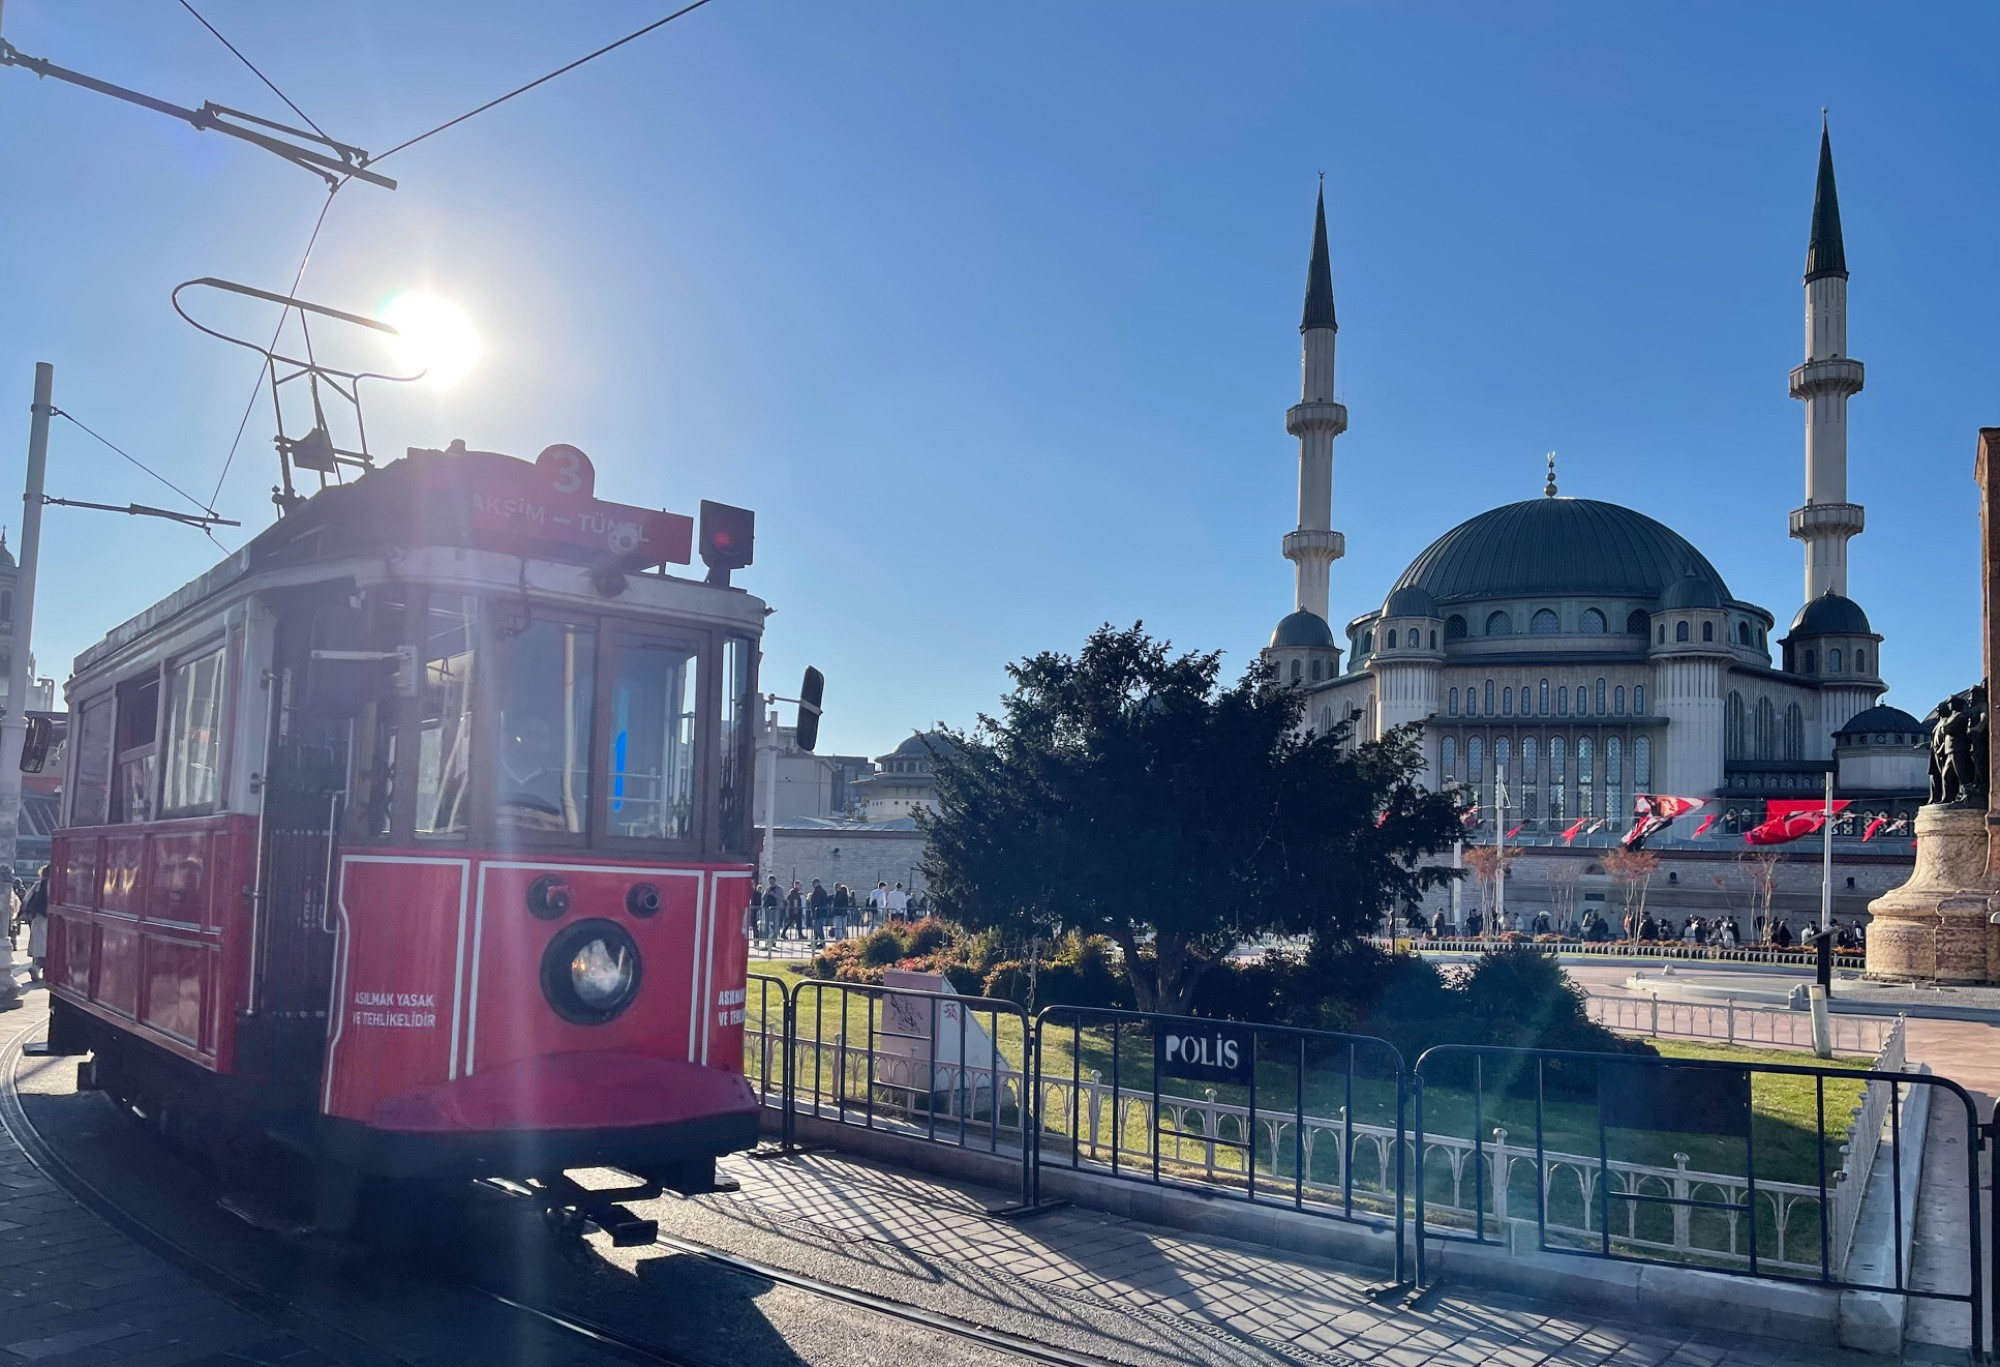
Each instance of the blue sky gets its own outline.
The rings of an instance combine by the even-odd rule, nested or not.
[[[466,441],[527,456],[563,440],[594,457],[602,496],[689,511],[705,496],[759,510],[758,565],[738,579],[772,602],[765,677],[788,686],[807,662],[829,675],[824,749],[879,754],[911,729],[992,708],[1007,660],[1137,618],[1181,645],[1224,648],[1238,669],[1292,602],[1278,538],[1294,523],[1297,454],[1282,417],[1297,395],[1299,314],[1316,172],[1326,172],[1348,433],[1336,446],[1334,616],[1365,611],[1430,540],[1480,509],[1536,494],[1552,448],[1566,493],[1630,503],[1695,540],[1739,594],[1789,620],[1801,593],[1801,554],[1784,521],[1802,496],[1802,418],[1784,383],[1802,353],[1801,284],[1821,105],[1830,105],[1851,280],[1850,343],[1869,375],[1852,406],[1850,495],[1869,507],[1850,586],[1883,633],[1891,700],[1919,713],[1979,671],[1974,430],[2000,421],[1998,9],[1991,5],[811,5],[719,0],[648,38],[385,163],[399,190],[350,185],[333,204],[303,292],[360,312],[415,287],[459,302],[484,338],[480,369],[455,389],[386,394],[368,410],[378,450]],[[257,362],[187,328],[167,306],[174,283],[208,273],[282,289],[324,197],[314,177],[247,147],[11,69],[0,74],[0,487],[19,487],[33,361],[56,363],[58,404],[198,494],[215,486]],[[196,5],[333,135],[378,151],[666,12],[655,4],[269,4],[199,0]],[[5,35],[25,51],[178,101],[290,116],[172,0],[8,0]],[[189,530],[58,509],[49,512],[37,650],[44,673],[217,558]],[[172,498],[73,428],[56,425],[49,490],[109,502]],[[256,409],[218,505],[253,529],[270,519],[270,421]]]

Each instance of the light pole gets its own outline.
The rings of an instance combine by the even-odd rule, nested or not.
[[[12,880],[18,840],[21,786],[20,764],[27,724],[25,714],[30,678],[30,657],[49,424],[53,411],[52,394],[53,366],[39,361],[35,371],[13,634],[5,715],[0,720],[0,872]],[[0,1000],[12,1000],[18,997],[10,965],[0,979]]]

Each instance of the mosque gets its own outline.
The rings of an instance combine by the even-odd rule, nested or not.
[[[1863,388],[1864,367],[1846,349],[1848,283],[1829,137],[1823,128],[1804,277],[1806,358],[1790,375],[1790,395],[1805,405],[1805,501],[1789,514],[1789,534],[1804,544],[1804,601],[1782,632],[1771,610],[1738,597],[1709,558],[1677,532],[1631,507],[1560,495],[1553,456],[1542,497],[1487,510],[1444,533],[1409,565],[1378,605],[1348,621],[1343,646],[1330,623],[1330,570],[1346,548],[1331,519],[1332,450],[1348,419],[1334,389],[1337,328],[1322,189],[1303,305],[1303,391],[1286,424],[1300,444],[1298,527],[1283,537],[1283,555],[1295,565],[1295,607],[1274,629],[1263,657],[1307,695],[1307,722],[1322,732],[1346,722],[1364,740],[1406,723],[1422,723],[1428,783],[1472,790],[1489,840],[1500,786],[1511,840],[1547,844],[1584,821],[1586,846],[1613,843],[1629,824],[1637,792],[1717,799],[1673,832],[1685,840],[1701,815],[1717,815],[1709,834],[1722,837],[1762,820],[1763,798],[1817,796],[1831,767],[1839,795],[1855,801],[1835,832],[1858,837],[1872,820],[1908,853],[1909,821],[1925,794],[1926,756],[1921,723],[1905,711],[1883,705],[1883,638],[1848,592],[1848,541],[1864,529],[1864,509],[1847,497],[1847,402]]]

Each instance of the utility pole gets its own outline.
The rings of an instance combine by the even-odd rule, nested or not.
[[[1834,806],[1834,771],[1830,768],[1825,774],[1823,831],[1823,868],[1820,925],[1821,933],[1831,930],[1831,907],[1832,849]]]
[[[765,695],[763,746],[765,752],[764,819],[764,838],[761,846],[760,871],[758,882],[753,889],[753,897],[760,908],[764,890],[775,871],[775,841],[777,797],[777,766],[779,746],[779,719],[775,695]],[[763,928],[775,941],[776,929],[767,925]]]
[[[26,730],[26,709],[31,677],[30,662],[49,423],[52,412],[53,367],[49,362],[36,363],[20,547],[19,572],[5,714],[0,720],[0,873],[12,879],[18,839],[21,785],[20,764]],[[0,988],[0,998],[13,998],[15,991],[10,967]]]
[[[1505,767],[1500,765],[1496,770],[1495,795],[1495,866],[1495,897],[1488,934],[1495,937],[1505,929],[1505,884],[1506,872],[1505,843],[1508,800]]]

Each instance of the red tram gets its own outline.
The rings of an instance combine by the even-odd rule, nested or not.
[[[224,562],[115,630],[81,656],[67,690],[71,717],[65,809],[51,868],[51,1048],[93,1054],[96,1085],[154,1117],[254,1126],[338,1172],[395,1178],[534,1177],[601,1163],[686,1191],[708,1188],[717,1156],[755,1143],[759,1107],[742,1074],[747,912],[755,886],[751,791],[762,602],[728,582],[750,560],[750,513],[703,503],[704,582],[665,573],[692,558],[692,518],[597,500],[584,453],[553,446],[532,462],[454,445],[400,459],[306,500]]]

